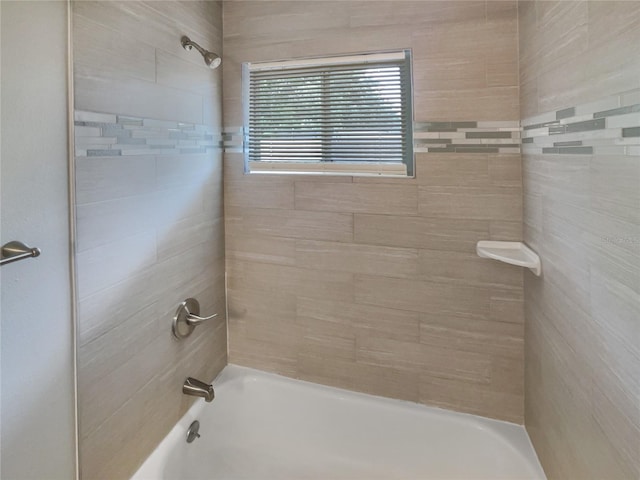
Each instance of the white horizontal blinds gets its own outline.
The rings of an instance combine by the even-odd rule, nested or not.
[[[412,155],[411,129],[410,64],[407,51],[393,54],[350,56],[328,59],[324,62],[314,59],[303,61],[249,65],[247,128],[248,137],[247,156],[249,161],[296,162],[365,162],[406,163]]]

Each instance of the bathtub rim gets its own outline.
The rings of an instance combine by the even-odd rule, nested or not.
[[[234,364],[228,363],[211,382],[217,388],[227,384],[242,382],[258,382],[282,384],[298,386],[327,395],[355,401],[360,400],[371,401],[389,408],[401,410],[409,410],[422,416],[427,415],[472,427],[497,438],[525,461],[538,478],[546,480],[546,475],[527,431],[525,425],[437,407],[407,400],[397,399],[325,385]],[[143,480],[147,478],[139,475],[150,459],[157,456],[164,459],[174,444],[182,442],[186,444],[186,433],[191,423],[204,414],[204,409],[210,405],[200,398],[196,400],[190,408],[141,464],[130,480]]]

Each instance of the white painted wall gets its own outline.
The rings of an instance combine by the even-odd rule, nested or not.
[[[69,264],[67,153],[67,95],[66,86],[67,44],[67,5],[64,1],[30,2],[0,1],[1,29],[1,243],[16,239],[43,249],[40,257],[1,267],[1,406],[0,426],[1,476],[2,480],[25,479],[70,479],[74,478],[73,357]]]

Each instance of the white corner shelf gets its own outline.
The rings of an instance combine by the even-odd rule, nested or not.
[[[539,256],[525,244],[521,242],[489,241],[478,241],[476,248],[476,252],[480,257],[492,259],[518,266],[529,268],[536,276],[540,276],[541,272],[541,264]]]

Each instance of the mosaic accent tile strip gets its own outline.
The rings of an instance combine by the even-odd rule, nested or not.
[[[596,101],[557,111],[549,112],[526,119],[522,121],[522,149],[524,153],[539,154],[588,154],[640,156],[640,88],[600,99]]]
[[[115,156],[148,155],[203,154],[211,151],[223,149],[223,135],[219,132],[214,132],[210,127],[202,125],[101,113],[75,110],[74,114],[75,134],[75,156]]]
[[[244,145],[244,131],[243,127],[224,127],[222,135],[222,141],[223,147],[225,152],[234,153],[243,153]]]
[[[454,153],[520,153],[520,126],[518,121],[467,121],[463,122],[426,122],[414,124],[414,152],[439,153],[445,152]],[[223,144],[226,152],[242,153],[244,142],[243,127],[225,127],[223,134]]]
[[[414,124],[414,153],[435,153],[520,153],[521,142],[520,137],[520,125],[518,121],[475,121],[453,122],[418,122]]]

